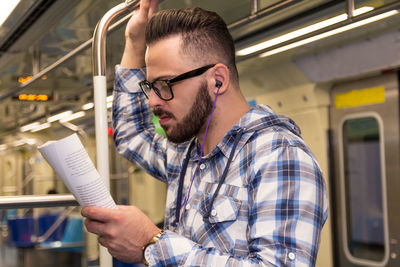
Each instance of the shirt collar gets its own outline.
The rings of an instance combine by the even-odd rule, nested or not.
[[[233,147],[234,140],[240,128],[243,128],[242,136],[237,146],[234,157],[235,157],[255,132],[259,129],[267,127],[270,123],[262,119],[269,115],[276,115],[268,106],[260,105],[251,109],[239,119],[239,121],[227,132],[223,138],[212,151],[208,155],[204,156],[204,159],[212,158],[220,152],[227,158],[228,158]],[[195,146],[192,150],[190,156],[191,160],[197,160],[200,155],[201,146],[197,141]]]

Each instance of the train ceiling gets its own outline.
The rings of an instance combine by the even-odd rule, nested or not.
[[[50,116],[65,110],[79,111],[84,104],[92,101],[92,71],[90,46],[70,58],[27,86],[22,86],[30,77],[47,68],[91,38],[96,24],[105,12],[123,1],[109,0],[21,0],[9,19],[0,28],[0,137],[16,132],[22,126],[35,121],[44,121]],[[255,43],[284,34],[315,22],[341,14],[346,11],[346,1],[328,0],[234,0],[226,1],[204,0],[165,0],[160,5],[162,9],[198,6],[218,12],[229,25],[238,50]],[[333,47],[343,46],[350,42],[373,37],[380,33],[398,29],[400,19],[398,15],[376,23],[371,27],[365,27],[361,30],[353,31],[295,49],[267,58],[255,56],[238,57],[238,69],[243,75],[256,69],[267,68],[278,62],[295,60],[306,55],[315,54]],[[114,67],[120,60],[124,45],[123,26],[111,33],[107,39],[107,69],[110,91],[112,87]],[[367,1],[355,1],[355,8],[370,6],[377,9],[386,6],[396,4],[396,0],[377,0]],[[89,109],[86,118],[73,122],[90,128],[93,124],[93,115]],[[20,100],[21,94],[36,101]],[[46,94],[50,100],[42,102],[39,98]]]

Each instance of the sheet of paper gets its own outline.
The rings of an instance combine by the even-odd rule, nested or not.
[[[116,208],[116,205],[98,172],[85,149],[76,134],[71,135],[58,141],[51,141],[46,143],[38,148],[40,152],[75,197],[81,206],[98,206],[108,208]]]

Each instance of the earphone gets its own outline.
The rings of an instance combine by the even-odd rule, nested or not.
[[[217,80],[215,86],[218,88],[213,104],[208,120],[205,132],[203,137],[203,141],[201,146],[201,150],[199,159],[202,159],[204,145],[208,130],[210,124],[211,118],[213,114],[217,99],[219,90],[223,83],[221,81]],[[195,168],[195,170],[192,177],[188,191],[188,192],[184,198],[183,203],[183,207],[185,207],[189,199],[190,195],[191,188],[197,171],[201,161],[199,160]],[[180,215],[179,214],[181,205],[177,205],[178,209],[176,217],[176,222],[180,223],[179,222],[181,218],[184,214],[185,210],[184,208],[184,212]],[[180,200],[181,202],[182,204],[182,200]],[[186,173],[186,168],[185,171]]]

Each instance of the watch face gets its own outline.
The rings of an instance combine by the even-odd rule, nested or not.
[[[150,266],[155,264],[156,263],[154,258],[152,254],[153,251],[155,247],[155,244],[151,244],[147,246],[144,251],[144,256],[146,260],[149,264]]]

